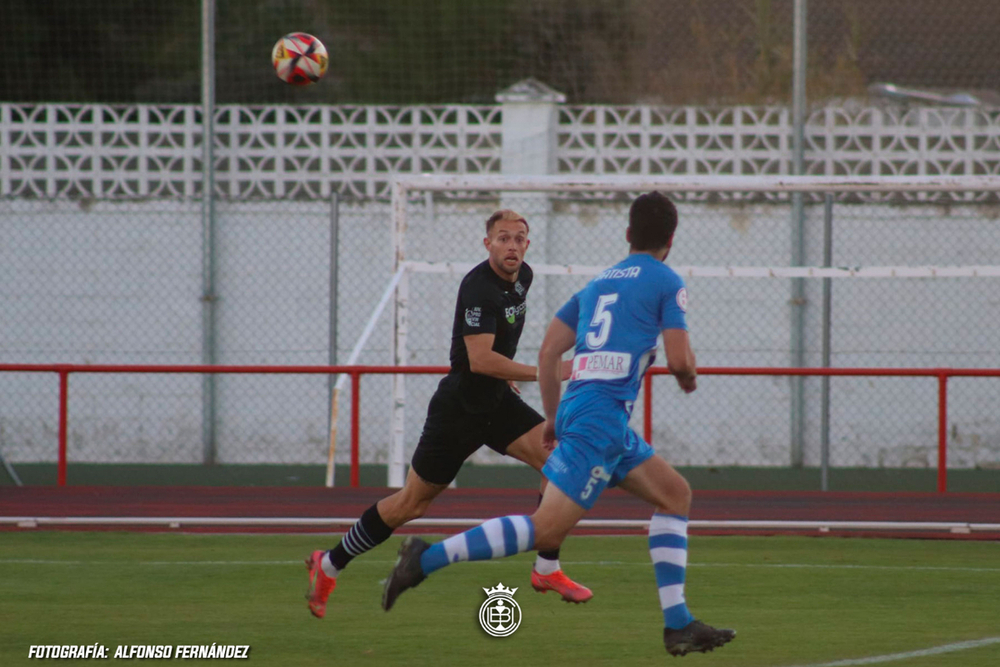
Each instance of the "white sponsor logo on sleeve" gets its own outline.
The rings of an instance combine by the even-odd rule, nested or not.
[[[686,288],[681,288],[676,295],[676,300],[677,304],[681,311],[686,313],[688,301],[688,298]]]
[[[481,309],[480,307],[474,307],[465,309],[465,322],[470,327],[480,327]]]

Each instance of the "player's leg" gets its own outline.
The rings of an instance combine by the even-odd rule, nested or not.
[[[623,412],[604,415],[601,410],[566,408],[568,401],[560,407],[560,443],[548,457],[542,471],[549,481],[540,505],[531,516],[511,516],[493,519],[475,528],[432,545],[414,537],[407,538],[400,549],[398,560],[386,581],[381,605],[388,611],[402,592],[419,584],[431,573],[458,561],[499,558],[534,549],[553,549],[560,545],[572,528],[593,505],[611,479],[610,471],[614,471],[621,458],[628,415]]]
[[[736,633],[732,630],[714,628],[694,619],[687,606],[684,591],[688,550],[687,528],[691,502],[691,489],[685,478],[661,457],[653,455],[629,470],[618,486],[653,505],[655,509],[649,527],[649,547],[664,618],[664,645],[671,655],[681,655],[695,651],[701,652],[710,651],[731,641]],[[632,433],[639,453],[650,447]]]
[[[516,426],[513,432],[529,427],[506,446],[504,453],[526,463],[540,472],[550,454],[550,450],[544,446],[542,435],[544,423],[541,416],[512,392],[502,405],[497,419],[504,421],[503,431],[510,433],[510,425]],[[551,548],[538,550],[531,577],[532,586],[537,592],[556,591],[567,602],[582,603],[591,599],[594,595],[590,589],[570,579],[562,570],[559,560],[560,545]],[[539,494],[539,504],[541,502],[548,480],[542,475]],[[500,440],[510,437],[501,435]]]
[[[550,484],[546,489],[542,502],[531,516],[509,516],[492,519],[468,531],[455,535],[435,544],[430,544],[416,537],[408,537],[400,548],[397,562],[386,581],[382,602],[383,608],[388,611],[402,592],[418,585],[430,574],[456,562],[486,560],[505,557],[537,548],[551,548],[559,545],[587,510],[573,501],[554,485]]]
[[[306,595],[311,613],[318,618],[324,618],[328,599],[336,586],[336,579],[353,559],[385,542],[398,527],[424,514],[427,508],[447,485],[425,482],[411,467],[403,488],[369,507],[335,547],[328,551],[314,551],[306,562],[309,572],[310,585]]]
[[[467,436],[473,429],[445,393],[439,392],[432,399],[428,408],[428,415],[403,488],[369,507],[348,531],[337,546],[328,551],[314,551],[306,561],[309,572],[310,585],[306,595],[311,613],[320,619],[325,615],[327,601],[336,584],[336,579],[353,559],[385,542],[397,528],[414,519],[422,516],[433,501],[450,483],[471,451]]]
[[[436,497],[446,488],[448,484],[436,484],[424,481],[411,466],[403,488],[369,507],[345,535],[338,545],[324,555],[322,563],[324,572],[329,576],[335,578],[356,557],[376,547],[388,539],[395,530],[406,523],[425,514],[427,509]]]
[[[505,517],[492,519],[468,531],[448,538],[431,546],[422,558],[422,568],[425,576],[454,562],[485,560],[507,556],[535,549],[549,549],[559,545],[587,510],[574,502],[556,486],[551,484],[547,487],[541,503],[532,515]]]
[[[375,503],[377,510],[384,523],[393,530],[413,520],[423,516],[435,498],[448,487],[448,483],[434,483],[424,480],[416,471],[411,465],[404,487],[395,493]]]

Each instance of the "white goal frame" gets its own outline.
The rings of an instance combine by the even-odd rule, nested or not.
[[[615,175],[561,176],[556,175],[516,176],[493,174],[469,175],[430,174],[397,177],[391,185],[392,211],[393,276],[385,295],[392,293],[393,332],[391,352],[394,365],[407,366],[409,272],[464,274],[474,266],[468,263],[425,262],[406,258],[407,204],[413,192],[627,192],[658,190],[662,192],[763,193],[861,193],[884,192],[914,193],[949,192],[1000,192],[1000,176],[959,176],[827,177],[805,176],[660,177]],[[1000,265],[984,266],[787,267],[671,266],[685,277],[804,278],[909,278],[1000,277]],[[405,413],[405,374],[393,375],[388,466],[388,487],[402,487],[405,477],[404,417]],[[532,264],[535,275],[596,275],[606,267]],[[372,323],[378,318],[386,302],[385,297],[372,315]],[[357,348],[363,347],[364,341],[359,339]]]

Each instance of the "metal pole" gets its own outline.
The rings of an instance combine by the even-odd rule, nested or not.
[[[393,384],[391,432],[388,461],[387,486],[394,488],[402,488],[405,482],[405,406],[406,396],[404,375],[396,374],[393,378]],[[408,366],[408,325],[409,277],[404,270],[396,289],[395,310],[395,331],[394,366]]]
[[[644,393],[644,438],[648,444],[652,444],[652,387],[653,375],[647,372],[644,379],[644,385],[643,389]]]
[[[214,0],[202,0],[202,268],[202,364],[213,366],[216,362],[216,322],[215,255],[216,237],[214,203],[214,119],[215,99],[214,26],[216,9]],[[214,374],[207,373],[202,376],[202,417],[203,463],[207,465],[216,462],[216,382]]]
[[[942,493],[947,492],[947,432],[948,376],[947,372],[941,372],[938,377],[939,390],[938,435],[937,492]]]
[[[57,485],[61,487],[66,486],[67,480],[68,434],[68,391],[69,371],[62,368],[59,372],[59,408],[58,443]]]
[[[360,463],[359,444],[360,414],[359,410],[360,400],[360,373],[351,373],[351,442],[350,487],[357,488],[360,484]]]
[[[331,198],[330,223],[329,293],[329,364],[332,366],[336,365],[337,356],[338,326],[339,261],[339,193],[333,192]],[[333,381],[331,376],[331,391],[333,386]]]
[[[394,177],[392,186],[407,190],[429,190],[435,192],[466,191],[532,191],[568,193],[592,192],[597,185],[602,192],[635,192],[659,190],[665,193],[684,192],[810,192],[852,193],[865,192],[962,192],[979,191],[1000,192],[1000,176],[993,175],[977,176],[955,175],[913,176],[874,176],[870,175],[838,176],[816,175],[796,176],[789,175],[723,176],[718,175],[696,176],[611,174],[512,176],[492,173],[460,174],[401,174]]]
[[[804,151],[806,48],[806,0],[795,0],[794,5],[793,146],[793,175],[804,175]],[[791,307],[791,357],[790,364],[794,367],[803,367],[805,363],[804,339],[805,335],[805,279],[797,278],[792,280],[790,301]],[[797,468],[803,466],[804,428],[804,377],[791,377],[790,433],[791,465]],[[793,193],[792,199],[791,266],[803,266],[805,257],[804,230],[804,210],[802,193]]]
[[[329,301],[328,364],[333,367],[337,365],[338,326],[339,258],[339,195],[335,190],[331,195],[330,222],[329,292]],[[334,427],[333,420],[335,419],[333,407],[334,392],[336,385],[335,377],[331,374],[328,379],[328,403],[331,407],[328,422],[328,431]]]
[[[396,181],[392,184],[392,202],[394,225],[392,234],[394,253],[394,271],[399,277],[394,294],[393,304],[393,337],[391,341],[391,353],[394,365],[399,366],[406,365],[407,331],[407,309],[408,287],[406,273],[403,263],[405,259],[405,234],[407,226],[406,211],[408,191]],[[394,374],[392,380],[390,434],[387,478],[387,486],[401,489],[405,480],[404,446],[405,424],[405,377],[400,374]]]
[[[830,376],[822,376],[821,381],[821,425],[820,429],[821,469],[821,491],[829,490],[830,402]],[[829,368],[831,364],[831,323],[832,301],[832,283],[830,278],[823,278],[822,314],[822,367]],[[824,204],[824,218],[823,267],[832,267],[832,233],[833,211],[833,194],[826,194]]]

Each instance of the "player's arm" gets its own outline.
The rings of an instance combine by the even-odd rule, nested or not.
[[[687,393],[695,391],[697,387],[697,371],[695,355],[691,347],[687,330],[671,328],[662,330],[668,369],[675,377],[680,387]]]
[[[510,381],[534,381],[537,377],[537,367],[516,362],[492,350],[495,334],[476,334],[463,336],[467,349],[471,372]],[[561,374],[561,379],[568,380],[572,370],[572,360],[562,361]]]
[[[532,381],[536,379],[537,371],[535,367],[514,361],[493,350],[495,334],[491,333],[468,335],[463,337],[467,350],[471,372],[504,380],[525,381]]]
[[[538,376],[544,414],[549,424],[554,424],[561,394],[561,382],[565,377],[565,364],[562,360],[563,353],[575,346],[576,332],[567,324],[557,317],[554,317],[544,337],[539,353]]]

